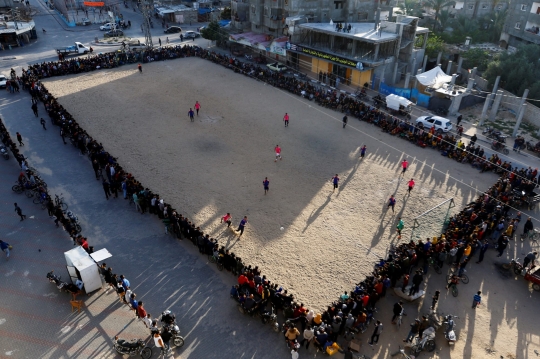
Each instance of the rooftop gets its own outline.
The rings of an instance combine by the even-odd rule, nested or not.
[[[334,35],[356,39],[360,39],[369,42],[377,43],[378,42],[387,42],[398,39],[398,35],[390,32],[380,31],[374,30],[375,23],[350,23],[351,27],[350,33],[346,32],[337,32],[335,28],[335,24],[327,23],[306,23],[298,25],[301,28],[313,30],[321,32],[330,33]]]

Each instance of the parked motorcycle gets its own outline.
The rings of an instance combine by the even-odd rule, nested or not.
[[[53,270],[49,272],[46,277],[48,278],[50,283],[54,283],[56,285],[57,289],[62,290],[68,284],[61,280],[61,276],[53,274],[54,270]]]
[[[521,275],[523,271],[523,267],[521,263],[519,258],[513,258],[510,263],[506,263],[502,264],[502,267],[507,270],[513,269],[513,272],[517,275]]]
[[[279,332],[279,325],[277,322],[277,316],[275,312],[275,308],[272,304],[271,311],[265,310],[261,313],[261,317],[263,324],[265,324],[270,323],[270,324],[275,332]]]
[[[3,156],[5,160],[8,160],[9,158],[9,153],[7,148],[2,144],[0,144],[0,152],[2,156]]]
[[[71,211],[64,211],[65,215],[66,213],[66,218],[70,221],[72,226],[76,231],[78,233],[80,233],[82,230],[80,223],[77,216]]]
[[[113,346],[118,353],[122,355],[135,356],[140,355],[143,359],[147,359],[151,358],[152,354],[152,349],[146,345],[146,344],[142,339],[137,340],[133,340],[129,342],[123,339],[119,339],[119,337],[115,335]]]
[[[505,143],[501,142],[498,140],[494,140],[491,145],[491,148],[496,151],[499,151],[506,155],[510,154],[509,153],[509,151],[506,147]]]
[[[436,347],[435,340],[435,329],[432,327],[428,327],[430,328],[425,329],[423,333],[422,339],[419,339],[419,337],[416,337],[416,342],[412,345],[411,349],[414,354],[417,355],[423,350],[430,352],[434,351]]]
[[[455,325],[454,318],[459,318],[457,317],[452,315],[448,315],[444,317],[444,318],[446,326],[445,331],[445,338],[448,342],[449,345],[454,345],[457,340],[457,337],[454,330]]]

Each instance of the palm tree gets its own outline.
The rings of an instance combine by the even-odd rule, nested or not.
[[[436,24],[440,12],[442,9],[455,5],[455,1],[439,0],[426,0],[426,5],[434,10],[435,10],[435,17],[434,19]]]
[[[445,9],[443,10],[441,10],[440,15],[438,21],[438,23],[442,31],[444,32],[451,19],[450,12],[449,10]]]
[[[406,15],[414,15],[420,7],[419,5],[420,5],[418,1],[416,0],[406,0],[402,3],[398,3],[399,10],[395,13]]]

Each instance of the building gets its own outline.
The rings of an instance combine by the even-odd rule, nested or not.
[[[535,1],[529,0],[511,0],[508,12],[501,36],[501,41],[505,41],[508,46],[516,47],[521,44],[540,44],[540,0]]]
[[[507,1],[489,0],[477,1],[479,0],[457,0],[453,6],[449,8],[451,14],[455,16],[464,16],[468,18],[476,18],[484,16],[489,14],[495,11],[502,11],[507,10],[509,5]]]
[[[185,6],[186,5],[162,5],[158,7],[155,7],[155,11],[165,22],[170,23],[178,23],[182,24],[185,23],[198,22],[198,9]]]
[[[376,89],[381,82],[394,84],[408,73],[415,74],[423,59],[429,30],[417,26],[419,18],[409,16],[398,15],[396,22],[378,21],[379,12],[374,23],[348,23],[352,26],[350,31],[336,31],[336,25],[328,23],[305,23],[296,25],[287,45],[287,58],[290,65],[307,72],[332,74],[353,87],[361,86],[365,83],[372,83]],[[423,48],[414,48],[415,40],[418,35],[424,37]]]
[[[286,34],[286,26],[285,19],[289,17],[305,17],[308,22],[353,22],[373,20],[376,8],[376,2],[369,0],[357,0],[353,1],[349,0],[232,0],[231,5],[233,24],[235,28],[254,32],[270,34],[276,37]]]

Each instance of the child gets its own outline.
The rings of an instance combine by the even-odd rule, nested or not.
[[[481,301],[481,291],[479,291],[474,295],[473,300],[472,308],[475,309],[480,305]]]
[[[439,299],[440,293],[441,292],[437,290],[435,293],[435,294],[432,298],[432,304],[431,309],[434,310],[435,310],[435,308]]]

